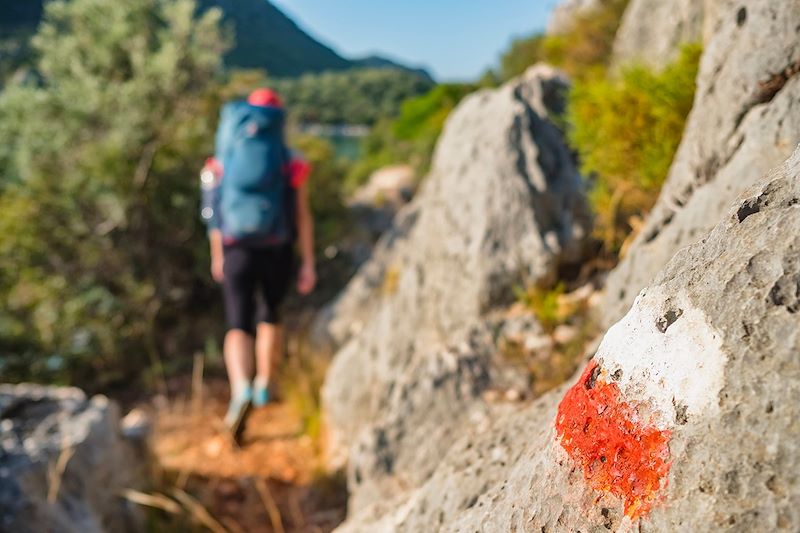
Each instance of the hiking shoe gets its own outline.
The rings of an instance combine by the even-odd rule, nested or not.
[[[253,406],[258,408],[263,407],[268,404],[270,399],[269,390],[268,386],[254,383],[253,390],[253,397],[252,402]]]
[[[252,392],[249,387],[241,393],[232,398],[226,415],[224,419],[225,425],[232,435],[236,443],[238,444],[244,431],[246,420],[252,404]]]

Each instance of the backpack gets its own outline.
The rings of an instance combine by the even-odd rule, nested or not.
[[[289,197],[291,193],[286,172],[289,155],[284,139],[285,112],[279,108],[253,106],[245,102],[233,102],[224,106],[216,138],[216,159],[223,164],[224,174],[218,189],[220,228],[226,240],[240,242],[253,242],[261,244],[281,244],[291,240],[292,227]]]

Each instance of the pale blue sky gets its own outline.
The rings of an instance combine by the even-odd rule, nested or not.
[[[467,80],[476,78],[488,67],[494,64],[513,36],[524,35],[544,28],[549,14],[558,0],[272,0],[309,33],[345,56],[354,57],[377,54],[414,66],[419,65],[428,68],[438,80]]]

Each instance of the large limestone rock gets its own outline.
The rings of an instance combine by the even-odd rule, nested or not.
[[[659,69],[676,57],[681,46],[687,43],[704,43],[712,34],[712,21],[720,0],[631,0],[624,15],[615,39],[613,51],[613,64],[618,67],[631,63],[643,63]]]
[[[118,411],[104,396],[88,399],[80,390],[30,385],[0,385],[0,531],[86,533],[112,531],[135,531],[143,528],[136,513],[121,497],[123,489],[138,488],[140,468],[137,457],[120,436]]]
[[[800,151],[736,202],[713,231],[675,256],[619,323],[609,330],[592,362],[572,387],[553,392],[522,409],[507,406],[494,409],[487,424],[463,425],[458,439],[430,477],[418,490],[365,508],[350,517],[339,531],[485,531],[630,531],[632,526],[647,531],[797,531],[800,527],[800,405],[796,400],[800,394]]]
[[[800,2],[771,2],[751,0],[747,1],[719,1],[713,24],[716,31],[707,44],[702,58],[694,107],[689,117],[683,139],[658,201],[627,255],[608,279],[606,299],[602,308],[605,324],[612,323],[625,313],[637,294],[667,262],[678,249],[697,240],[711,228],[735,198],[762,174],[786,158],[800,139],[800,65]]]
[[[413,202],[400,213],[397,227],[382,240],[372,260],[365,265],[333,308],[333,336],[345,344],[335,357],[323,391],[332,447],[332,462],[342,464],[350,451],[354,507],[402,485],[408,488],[425,479],[419,475],[433,468],[452,441],[451,429],[472,412],[470,405],[495,382],[491,349],[460,349],[461,344],[491,346],[492,335],[483,318],[488,312],[513,300],[514,285],[552,280],[561,264],[580,260],[588,224],[580,179],[571,155],[550,116],[562,109],[565,78],[549,67],[539,66],[496,91],[483,91],[467,98],[450,117],[436,152],[431,173]],[[424,449],[414,446],[419,440],[429,443]]]

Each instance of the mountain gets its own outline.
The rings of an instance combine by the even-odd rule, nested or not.
[[[410,67],[380,56],[372,55],[364,58],[354,60],[355,66],[362,68],[380,69],[382,68],[403,70],[417,74],[429,81],[434,81],[432,76],[425,68],[417,67]]]
[[[309,35],[290,18],[268,0],[200,0],[201,9],[217,6],[223,10],[225,22],[233,26],[236,34],[236,47],[228,54],[227,65],[241,68],[263,68],[273,77],[293,77],[308,73],[366,67],[373,68],[393,68],[411,71],[430,79],[430,74],[421,69],[413,69],[384,58],[373,56],[362,59],[348,59]]]
[[[29,41],[42,15],[43,5],[41,1],[0,0],[0,80],[5,79],[30,60],[31,54]]]
[[[14,0],[0,0],[0,33],[5,34],[14,32],[19,29],[33,29],[41,18],[43,9],[43,0],[28,0],[24,1]]]
[[[327,71],[338,71],[356,68],[393,68],[413,72],[430,80],[430,74],[422,69],[410,68],[387,59],[374,56],[362,59],[348,59],[312,37],[268,0],[197,0],[200,11],[215,7],[221,8],[224,14],[224,23],[234,30],[236,37],[236,46],[226,56],[226,64],[231,67],[264,69],[273,77],[295,77],[303,74]],[[0,39],[13,39],[16,46],[0,46],[0,62],[5,56],[18,55],[18,50],[34,31],[42,16],[44,0],[0,0]]]
[[[227,54],[226,63],[230,66],[245,68],[263,68],[272,76],[296,76],[309,72],[317,72],[327,70],[342,70],[352,67],[351,62],[307,34],[293,21],[267,0],[200,0],[201,9],[220,7],[224,14],[224,22],[232,26],[236,35],[236,46]]]

